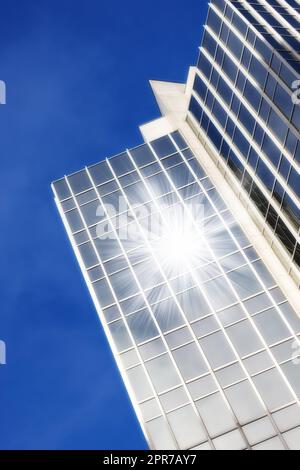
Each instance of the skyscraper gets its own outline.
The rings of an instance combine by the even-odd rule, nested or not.
[[[294,93],[299,72],[298,58],[299,14],[295,1],[230,1],[211,1],[197,68],[192,67],[186,84],[150,82],[163,117],[141,127],[144,144],[56,181],[52,185],[57,205],[103,326],[149,446],[154,449],[300,449],[300,425],[299,210],[299,108]]]

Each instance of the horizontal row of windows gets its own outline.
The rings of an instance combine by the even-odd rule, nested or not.
[[[187,317],[191,325],[196,324],[201,320],[202,325],[207,324],[207,327],[202,336],[210,333],[207,330],[209,324],[214,324],[211,317],[214,313],[200,294],[199,289],[195,287],[195,282],[188,273],[183,277],[178,277],[169,283],[172,293],[166,284],[162,284],[152,289],[145,289],[144,294],[137,294],[119,302],[119,307],[116,303],[102,309],[107,323],[111,323],[122,318],[122,315],[129,316],[147,311],[147,303],[152,306],[159,305],[174,305],[172,302],[172,295],[175,295],[183,310],[190,310],[191,306],[191,301],[202,299],[200,304],[206,307],[201,311],[195,304],[193,315],[191,312]],[[283,303],[287,301],[278,287],[272,287],[273,283],[268,278],[267,286],[272,286],[266,291],[262,291],[242,300],[244,306],[249,315],[253,316],[274,308],[275,305],[279,305],[283,308],[282,311],[297,334],[300,332],[299,327],[299,320],[297,324],[297,316],[291,314],[288,304],[283,306]],[[230,326],[245,319],[246,315],[244,310],[240,304],[235,303],[227,307],[223,307],[217,311],[218,318],[223,326]],[[253,270],[257,267],[261,267],[261,262],[258,266],[252,264]],[[205,318],[206,322],[202,322]],[[179,324],[179,328],[183,327]],[[243,269],[246,268],[244,264]]]
[[[200,342],[204,350],[210,345],[211,352],[206,354],[213,370],[219,370],[229,364],[234,363],[236,359],[232,352],[222,329],[224,327],[227,335],[240,356],[248,363],[250,374],[256,374],[275,365],[272,359],[264,360],[265,343],[271,350],[277,362],[282,363],[293,358],[295,351],[292,345],[295,340],[295,333],[299,336],[299,317],[289,309],[288,303],[279,304],[280,315],[274,307],[251,317],[256,329],[252,325],[239,304],[216,315],[210,315],[198,320],[191,322],[191,329],[193,333]],[[126,317],[126,323],[137,345],[149,345],[149,342],[159,337],[159,332],[149,311],[145,309]],[[184,321],[174,329],[164,330],[166,342],[172,351],[177,351],[180,347],[185,346],[194,342],[193,336]],[[130,350],[132,343],[131,339],[127,332],[123,319],[118,319],[108,325],[119,352]],[[220,349],[230,348],[227,356],[217,351],[213,354],[212,347],[213,343],[220,345]],[[261,357],[260,364],[251,367],[249,358],[259,353]],[[189,381],[194,377],[202,375],[207,371],[200,370],[193,377],[184,378]],[[228,321],[224,314],[233,315],[234,321]],[[288,313],[290,316],[288,326],[281,318],[286,318]],[[156,310],[153,306],[153,311],[156,319]],[[260,339],[260,335],[263,335],[264,343]],[[131,362],[127,367],[132,367]],[[223,323],[221,327],[219,321]],[[246,306],[247,301],[243,304]],[[158,355],[162,354],[161,350]]]
[[[195,315],[200,316],[208,315],[211,309],[203,297],[194,286],[203,285],[204,290],[208,292],[211,305],[214,309],[218,310],[235,302],[236,297],[231,288],[233,285],[239,298],[244,299],[262,291],[262,287],[247,264],[238,268],[228,271],[225,279],[223,275],[218,274],[218,269],[214,266],[195,268],[192,274],[188,273],[184,276],[175,278],[170,284],[174,293],[186,289],[191,289],[181,296],[191,300],[188,314],[192,320]],[[155,261],[150,258],[142,262],[121,270],[109,275],[110,283],[114,293],[119,300],[128,299],[138,294],[140,287],[146,291],[151,302],[158,302],[160,298],[166,298],[170,295],[169,286],[164,283],[168,275],[168,269],[157,265]],[[93,282],[93,287],[101,305],[104,308],[114,303],[112,292],[105,278]],[[261,261],[254,261],[251,266],[263,279],[264,284],[269,288],[275,285],[274,280],[264,268]],[[221,267],[225,272],[222,262]],[[174,321],[176,315],[172,315]],[[230,280],[230,285],[226,279]],[[215,288],[215,296],[213,293]]]
[[[150,143],[154,151],[153,153],[149,145],[145,144],[131,150],[130,154],[136,164],[134,165],[129,155],[125,152],[109,159],[110,165],[118,178],[135,172],[135,165],[139,168],[157,163],[156,154],[159,159],[166,157],[172,156],[172,162],[179,158],[177,150],[172,141],[168,136],[156,140]],[[88,168],[90,174],[95,186],[103,185],[114,180],[114,176],[107,162],[103,161]],[[68,181],[75,195],[83,192],[89,189],[93,186],[87,171],[83,170],[68,176]],[[71,192],[64,178],[53,183],[54,188],[58,198],[61,201],[71,197]],[[184,149],[187,147],[180,134],[176,131],[172,136],[180,150]]]
[[[209,423],[210,434],[213,435],[228,431],[228,423],[220,409],[218,410],[217,397],[221,398],[215,381],[212,375],[207,375],[208,368],[196,344],[192,343],[174,351],[172,355],[185,382],[190,381],[187,387],[196,403],[201,399],[201,394],[215,401],[215,413],[218,417],[218,424],[216,428],[212,429],[212,422]],[[225,372],[236,376],[238,383],[223,387],[225,394],[241,425],[245,424],[265,415],[265,410],[246,377],[244,371],[239,364],[232,364]],[[252,378],[254,385],[266,404],[270,413],[295,401],[292,394],[278,370],[274,366],[270,369],[259,373]],[[156,392],[159,396],[163,395],[167,390],[176,388],[181,385],[180,377],[168,354],[164,354],[145,363],[146,369],[153,384]],[[153,396],[149,381],[142,367],[138,365],[126,372],[135,390],[137,401],[147,400]],[[206,345],[204,354],[208,355],[208,360],[223,351],[225,356],[231,356],[221,342],[217,348],[211,337],[212,344]],[[263,358],[263,351],[259,357],[255,357],[257,369],[263,364],[273,363],[266,352]],[[286,374],[292,376],[297,373],[292,361],[280,366]],[[218,374],[221,379],[226,380],[224,372]],[[296,380],[298,395],[300,383]],[[137,380],[137,375],[143,377],[143,380]],[[231,426],[236,427],[236,423],[231,422]],[[194,382],[192,380],[200,376],[201,377]],[[249,368],[253,370],[248,360]]]
[[[61,202],[64,213],[76,207],[76,201],[79,206],[83,206],[91,202],[96,200],[100,197],[104,200],[112,199],[117,200],[117,196],[119,189],[118,181],[123,189],[129,193],[133,193],[139,186],[143,187],[143,178],[146,184],[153,193],[155,197],[160,197],[161,193],[171,193],[169,185],[165,182],[164,171],[158,163],[153,163],[139,170],[141,174],[141,178],[138,171],[134,171],[126,175],[96,187],[96,189],[93,189],[94,180],[90,180],[91,188],[76,195],[75,198],[71,197]],[[163,169],[168,170],[167,174],[173,176],[180,193],[187,191],[183,189],[194,184],[195,178],[185,165],[185,172],[183,169],[185,164],[179,154],[175,154],[162,160]],[[213,186],[209,179],[205,175],[199,166],[197,161],[194,157],[190,158],[190,152],[183,151],[183,153],[197,177],[207,189]],[[158,187],[160,182],[163,182],[162,187]]]
[[[299,420],[299,414],[298,405],[293,405],[273,414],[274,423],[268,416],[260,417],[248,424],[244,425],[242,429],[243,433],[233,425],[225,427],[226,432],[214,433],[221,429],[216,420],[212,420],[215,408],[228,425],[229,415],[225,413],[225,402],[223,405],[220,393],[203,399],[196,404],[200,411],[205,409],[204,418],[204,423],[211,421],[209,429],[213,437],[211,443],[206,440],[204,432],[199,432],[199,426],[202,430],[202,423],[190,405],[183,406],[167,414],[166,418],[156,415],[159,408],[155,399],[150,400],[140,407],[143,417],[153,415],[153,419],[146,424],[146,428],[156,449],[173,449],[177,446],[182,449],[192,448],[192,450],[243,450],[248,448],[245,437],[253,450],[285,450],[282,438],[290,450],[299,450],[300,433]],[[170,399],[176,403],[184,400],[184,391],[180,388],[161,396],[162,403],[168,403]],[[282,422],[290,422],[297,423],[289,429],[288,427],[279,439],[276,425],[282,427]],[[248,388],[244,385],[239,387],[241,392]],[[173,442],[176,438],[176,446]]]
[[[226,207],[216,190],[209,185],[205,187],[206,195],[197,182],[186,187],[179,191],[182,201],[178,201],[177,193],[172,192],[154,200],[147,198],[149,202],[143,205],[137,205],[129,209],[125,201],[121,198],[121,202],[110,199],[109,202],[105,201],[101,204],[99,200],[93,201],[80,207],[80,212],[76,208],[65,213],[70,228],[73,233],[81,232],[84,228],[84,223],[89,227],[92,238],[103,238],[107,239],[114,238],[110,236],[114,229],[118,231],[123,228],[128,232],[127,238],[132,241],[141,239],[139,230],[134,219],[137,218],[143,228],[149,235],[156,236],[160,235],[164,223],[158,211],[166,211],[166,217],[171,218],[175,216],[175,212],[184,221],[188,222],[189,212],[193,214],[195,218],[199,217],[198,222],[202,223],[216,214],[216,210],[223,211]],[[78,234],[77,244],[83,242],[81,235]],[[84,216],[84,222],[80,214]],[[137,201],[132,198],[134,203]]]

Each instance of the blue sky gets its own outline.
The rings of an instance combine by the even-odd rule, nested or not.
[[[159,113],[148,83],[149,78],[184,82],[189,66],[195,63],[206,13],[206,2],[202,0],[141,2],[137,0],[106,2],[99,0],[28,0],[24,2],[11,0],[0,4],[0,78],[7,84],[7,104],[0,107],[1,178],[0,191],[1,230],[0,311],[0,339],[7,343],[7,365],[0,367],[0,449],[144,449],[146,445],[113,359],[103,332],[53,202],[50,186],[51,181],[142,142],[137,126],[157,117]]]

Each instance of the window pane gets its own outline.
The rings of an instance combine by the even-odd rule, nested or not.
[[[164,136],[151,142],[151,144],[155,152],[157,153],[158,157],[164,157],[171,154],[176,152],[176,149],[173,144],[171,140],[168,136]]]
[[[83,229],[84,227],[81,217],[77,209],[75,209],[70,211],[65,214],[68,223],[72,232],[75,232]]]
[[[300,374],[299,367],[300,361],[299,357],[297,357],[291,362],[285,363],[287,364],[282,365],[282,369],[290,383],[290,384],[297,395],[299,398],[300,396]],[[292,345],[292,350],[293,354],[297,355],[298,355],[300,351],[300,347],[298,343],[295,349],[295,341]],[[296,354],[295,353],[296,350]]]
[[[168,426],[163,417],[159,417],[151,421],[146,424],[146,428],[150,436],[151,441],[153,445],[156,450],[170,450],[177,449]]]
[[[275,365],[267,351],[263,351],[261,352],[256,354],[252,356],[247,358],[243,361],[245,366],[247,370],[250,375],[259,373],[260,372],[274,366]]]
[[[64,199],[66,199],[71,196],[71,193],[67,184],[66,180],[63,178],[53,183],[53,185],[55,189],[55,191],[60,201]]]
[[[241,320],[247,316],[240,305],[236,305],[232,307],[230,307],[218,313],[218,316],[222,323],[225,326],[238,321]]]
[[[146,360],[154,357],[166,351],[166,348],[161,338],[157,338],[157,339],[151,341],[139,347],[139,350],[143,360]]]
[[[300,425],[300,405],[296,404],[284,409],[279,411],[273,414],[274,419],[280,431],[283,432],[287,430],[297,426]]]
[[[103,308],[115,302],[109,286],[106,280],[104,279],[103,279],[93,283],[93,288],[99,302],[102,308]]]
[[[92,187],[92,184],[88,175],[85,170],[83,170],[68,177],[68,180],[74,194],[76,194],[84,191]]]
[[[175,331],[166,335],[166,340],[168,344],[171,349],[174,348],[178,347],[193,340],[193,338],[188,328],[186,327]]]
[[[228,283],[224,276],[219,278],[215,279],[204,284],[203,287],[209,299],[213,306],[216,310],[224,308],[227,306],[236,302],[236,298],[230,288]]]
[[[174,351],[173,355],[182,375],[185,380],[188,380],[201,375],[208,371],[208,369],[200,352],[195,343],[190,344]]]
[[[101,218],[105,217],[105,213],[103,209],[99,200],[95,200],[95,201],[90,202],[82,206],[81,205],[81,210],[82,214],[87,226],[93,225],[99,222],[100,222]]]
[[[199,443],[204,440],[206,440],[206,436],[200,419],[196,414],[191,405],[189,405],[172,412],[168,415],[168,419],[177,440],[181,449],[187,449]]]
[[[157,392],[159,393],[180,384],[180,379],[177,372],[174,367],[169,356],[165,355],[154,359],[146,363],[146,367],[148,371],[154,386]]]
[[[299,428],[290,431],[284,434],[285,441],[286,441],[288,445],[290,450],[300,450],[300,427],[297,427]]]
[[[280,374],[275,368],[271,370],[263,373],[253,379],[263,399],[269,408],[272,409],[282,406],[288,403],[294,399],[292,395]],[[272,393],[269,392],[272,391]]]
[[[235,355],[226,338],[221,331],[199,340],[200,344],[203,349],[206,356],[212,368],[217,368],[234,361],[236,359]]]
[[[144,310],[133,314],[127,317],[128,325],[136,342],[141,343],[154,337],[160,335],[151,316],[148,310]]]
[[[255,446],[252,448],[255,450],[285,450],[285,449],[279,437],[275,437],[271,439]]]
[[[260,332],[263,336],[268,345],[278,342],[283,339],[291,336],[291,334],[281,318],[275,308],[274,308],[253,317],[254,321]]]
[[[129,348],[133,346],[130,337],[126,328],[124,324],[123,320],[118,320],[113,323],[109,324],[109,329],[112,335],[115,344],[119,352]]]
[[[220,434],[230,430],[236,427],[235,422],[226,404],[221,395],[218,393],[196,402],[197,407],[204,422],[209,432],[212,436]]]
[[[213,443],[214,443],[216,450],[243,450],[247,447],[246,443],[239,430],[234,431],[226,434],[216,439],[214,439]]]
[[[183,318],[176,304],[173,299],[168,299],[158,303],[153,306],[153,312],[158,323],[163,332],[171,330],[184,324]]]
[[[168,412],[184,404],[189,402],[189,399],[183,387],[180,387],[176,389],[166,393],[165,394],[160,396],[160,400],[163,407],[166,412]]]
[[[143,416],[144,420],[149,420],[161,414],[161,411],[158,404],[156,399],[152,399],[142,404],[139,407]]]
[[[97,264],[98,264],[98,259],[96,255],[95,251],[91,243],[89,242],[82,244],[78,248],[80,252],[83,262],[86,268],[88,268]]]
[[[227,332],[230,338],[241,357],[242,357],[259,350],[263,348],[263,345],[254,329],[248,320],[246,320],[227,328]]]
[[[235,363],[220,370],[216,372],[216,376],[219,382],[222,387],[226,387],[233,384],[234,383],[246,378],[246,375],[244,371],[239,363]]]
[[[198,379],[188,384],[188,388],[191,395],[194,400],[196,400],[217,391],[218,389],[216,382],[212,376],[210,375],[206,375],[206,376]]]
[[[265,414],[264,409],[248,380],[243,382],[235,385],[224,391],[240,423],[243,424],[261,417]]]
[[[266,417],[259,420],[244,426],[243,430],[250,444],[253,445],[265,440],[277,434],[269,418]]]
[[[141,365],[136,367],[131,369],[126,372],[131,385],[135,395],[138,402],[144,400],[153,396],[152,387],[151,389],[150,383]]]
[[[199,288],[193,288],[177,296],[179,302],[187,318],[187,319],[191,321],[202,317],[207,315],[211,310],[206,301]]]
[[[263,289],[257,280],[248,266],[245,266],[229,273],[228,272],[228,277],[232,282],[234,287],[241,299],[249,297],[259,292]]]
[[[104,161],[92,166],[88,168],[89,172],[91,175],[95,185],[97,186],[98,185],[106,182],[113,179],[113,175],[106,161]]]
[[[111,166],[117,177],[121,176],[134,170],[134,167],[127,153],[125,152],[117,156],[110,158],[109,162]]]
[[[143,145],[129,151],[135,161],[136,165],[139,167],[146,165],[154,161],[155,161],[155,157],[152,152],[149,146],[147,145]]]
[[[121,354],[120,355],[121,360],[124,367],[127,368],[138,365],[140,362],[140,360],[135,350],[133,349],[129,350],[131,351],[127,351]]]
[[[123,299],[130,296],[135,295],[138,291],[138,287],[129,269],[126,269],[121,271],[110,276],[110,281],[118,299]]]
[[[299,317],[289,304],[290,303],[285,303],[280,305],[280,309],[289,323],[296,333],[300,333],[300,319]]]

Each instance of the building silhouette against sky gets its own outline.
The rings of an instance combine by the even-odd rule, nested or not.
[[[300,449],[300,376],[299,213],[300,106],[295,92],[299,78],[300,4],[294,0],[211,1],[197,67],[191,67],[186,84],[150,82],[163,117],[140,127],[145,143],[57,181],[52,184],[58,208],[149,446],[154,449]]]

